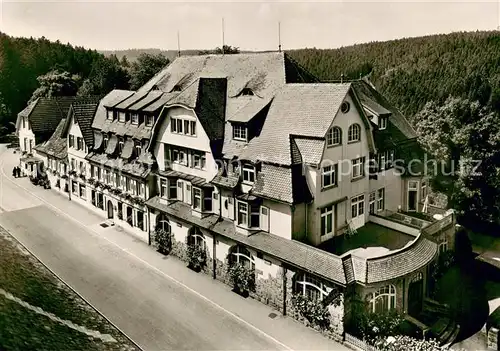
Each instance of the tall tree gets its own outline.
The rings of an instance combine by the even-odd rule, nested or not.
[[[127,71],[119,64],[118,64],[113,60],[105,60],[107,61],[94,63],[89,78],[86,79],[78,91],[78,96],[104,95],[115,89],[129,89],[129,80],[130,78]]]
[[[30,103],[40,97],[69,96],[75,96],[78,90],[78,84],[81,78],[77,75],[73,75],[68,72],[61,72],[56,70],[48,73],[37,78],[40,85],[35,91],[30,99],[28,103]]]
[[[143,85],[162,69],[170,63],[169,59],[162,54],[158,54],[154,55],[150,54],[141,54],[136,61],[131,64],[130,71],[130,89],[135,90],[139,88]]]
[[[121,61],[120,60],[120,65],[125,68],[131,67],[130,66],[130,64],[128,60],[126,55],[123,55]]]
[[[454,98],[448,98],[444,104],[433,102],[427,103],[424,108],[416,117],[417,125],[421,145],[437,160],[437,167],[428,162],[428,170],[432,170],[433,188],[448,195],[451,207],[458,210],[462,217],[467,220],[477,220],[500,223],[500,116],[496,111],[492,111],[488,106],[481,105],[478,101],[472,102],[468,99]]]

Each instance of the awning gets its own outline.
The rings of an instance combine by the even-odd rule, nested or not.
[[[125,159],[129,159],[132,155],[133,154],[134,144],[133,140],[129,138],[129,139],[126,140],[121,154],[121,157]]]
[[[118,143],[118,138],[114,135],[112,135],[108,142],[105,152],[106,154],[110,155],[115,153]]]
[[[176,171],[171,170],[167,170],[165,171],[160,171],[157,173],[161,176],[163,176],[173,178],[178,178],[183,179],[189,181],[195,186],[202,187],[211,188],[214,186],[213,185],[209,183],[203,178],[184,173]]]

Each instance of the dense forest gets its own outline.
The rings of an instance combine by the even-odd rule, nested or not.
[[[492,86],[497,87],[500,81],[500,32],[495,31],[487,32],[462,32],[413,38],[408,38],[383,42],[375,42],[334,49],[302,49],[289,51],[289,55],[322,80],[340,80],[343,73],[346,78],[353,79],[369,74],[371,81],[403,111],[410,118],[420,111],[427,102],[433,100],[444,102],[449,95],[467,97],[471,90],[477,89],[478,76],[487,78]]]

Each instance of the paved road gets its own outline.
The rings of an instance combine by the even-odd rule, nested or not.
[[[285,349],[282,345],[221,310],[134,259],[107,241],[62,215],[55,212],[38,199],[11,182],[0,171],[0,205],[5,212],[0,215],[0,224],[12,233],[58,275],[102,312],[145,350],[270,350]],[[0,146],[0,154],[5,151],[4,146]],[[10,170],[3,168],[10,177]]]

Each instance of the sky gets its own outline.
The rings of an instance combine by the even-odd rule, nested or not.
[[[211,49],[222,44],[222,18],[224,18],[224,43],[245,50],[278,50],[278,22],[280,22],[282,49],[290,49],[307,47],[334,48],[360,43],[459,31],[496,30],[500,22],[499,0],[487,2],[453,1],[437,2],[419,1],[325,1],[319,2],[241,1],[187,1],[181,2],[159,1],[140,2],[136,1],[61,0],[43,1],[26,1],[0,0],[0,31],[13,36],[38,37],[44,36],[48,39],[99,50],[116,50],[136,48],[178,49],[178,31],[181,49]]]

